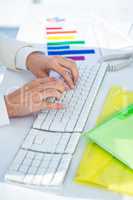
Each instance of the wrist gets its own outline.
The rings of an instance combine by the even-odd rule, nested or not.
[[[42,58],[42,55],[44,59],[44,53],[42,52],[33,52],[27,56],[26,63],[27,69],[32,72],[36,67],[37,69],[37,65],[41,64],[38,62],[40,62],[40,58]]]

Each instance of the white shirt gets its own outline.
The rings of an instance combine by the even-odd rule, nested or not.
[[[18,41],[11,39],[6,38],[4,37],[0,37],[0,63],[5,66],[9,68],[23,70],[27,70],[26,61],[27,58],[29,54],[30,54],[33,52],[42,52],[41,49],[33,47],[31,44],[27,44],[23,42]],[[10,123],[10,122],[7,111],[4,98],[4,93],[3,95],[0,91],[0,126],[7,125]],[[0,75],[2,75],[1,73]]]

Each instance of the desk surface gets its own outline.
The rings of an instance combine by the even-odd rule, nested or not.
[[[4,175],[14,155],[15,154],[33,121],[33,117],[26,117],[28,118],[16,119],[11,120],[10,126],[4,127],[0,129],[0,182],[1,180],[0,189],[0,198],[3,200],[16,200],[21,197],[21,199],[25,199],[31,197],[32,199],[36,199],[40,200],[43,198],[51,199],[54,195],[54,199],[57,197],[65,200],[67,198],[72,199],[70,198],[77,199],[86,199],[116,200],[127,199],[130,197],[122,197],[121,195],[103,190],[98,189],[94,188],[77,185],[73,182],[73,178],[78,164],[83,150],[84,142],[82,138],[78,147],[71,166],[61,193],[57,191],[47,191],[43,192],[35,191],[21,187],[17,187],[12,185],[3,183],[4,181]],[[100,112],[104,99],[108,91],[112,84],[120,85],[130,90],[133,90],[133,82],[132,78],[133,74],[133,68],[128,68],[116,73],[108,73],[104,81],[100,90],[94,106],[90,118],[89,123],[85,128],[89,128],[94,125],[96,118]],[[7,71],[3,84],[3,88],[1,85],[1,89],[5,90],[12,85],[14,88],[19,86],[31,79],[35,78],[27,73],[20,73],[15,72]],[[57,194],[59,196],[56,196],[53,194]]]
[[[29,199],[37,200],[48,199],[63,199],[61,200],[70,199],[78,199],[101,200],[128,200],[133,198],[122,196],[118,194],[111,192],[95,188],[78,185],[73,182],[73,178],[81,156],[84,148],[84,141],[85,140],[81,139],[74,157],[69,171],[64,185],[61,192],[59,191],[51,191],[45,190],[42,192],[35,190],[33,190],[11,184],[4,183],[4,175],[13,157],[20,145],[28,130],[31,126],[33,122],[34,118],[32,117],[25,117],[27,118],[15,119],[11,120],[10,126],[0,128],[0,199],[5,200],[15,200],[20,199],[18,200]],[[101,110],[103,102],[108,91],[111,86],[116,84],[122,86],[127,89],[133,90],[133,78],[132,80],[133,72],[133,68],[131,67],[116,73],[108,73],[106,76],[98,95],[94,106],[90,116],[89,122],[86,127],[86,129],[93,127],[95,123],[95,121]],[[5,91],[10,88],[14,88],[22,85],[26,82],[34,78],[30,73],[24,73],[26,72],[20,73],[8,71],[7,70],[3,84],[0,89]]]

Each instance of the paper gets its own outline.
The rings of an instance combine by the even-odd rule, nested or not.
[[[87,47],[86,49],[86,42],[84,38],[80,34],[74,24],[73,27],[70,22],[66,20],[58,20],[61,18],[54,17],[56,18],[51,18],[47,20],[47,24],[45,32],[46,32],[47,51],[47,54],[50,56],[60,55],[73,60],[76,61],[82,61],[86,60],[87,56],[92,57],[92,54],[96,54],[95,50],[90,47]],[[80,38],[82,39],[84,40],[80,40]]]
[[[75,181],[78,183],[88,185],[96,185],[100,187],[103,187],[110,190],[122,193],[127,194],[133,195],[133,170],[130,169],[123,164],[119,161],[117,160],[101,148],[95,144],[93,143],[89,143],[91,144],[87,144],[87,145],[75,177]],[[115,86],[111,88],[105,102],[102,113],[101,114],[96,123],[100,123],[113,114],[117,111],[118,111],[130,104],[133,103],[133,92],[130,92],[125,90],[120,87]]]

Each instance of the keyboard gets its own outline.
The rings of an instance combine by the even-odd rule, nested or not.
[[[65,109],[59,111],[53,110],[39,113],[34,123],[32,128],[28,132],[23,142],[11,164],[5,176],[5,180],[10,182],[14,182],[22,184],[43,187],[59,186],[63,184],[66,175],[80,138],[80,135],[83,130],[90,113],[97,94],[101,84],[106,72],[106,66],[104,63],[91,66],[86,62],[79,62],[78,65],[80,77],[75,90],[69,91],[62,96],[61,102],[65,105]]]
[[[64,93],[63,97],[62,97],[61,101],[65,107],[65,109],[58,111],[54,110],[42,112],[40,112],[33,125],[33,128],[41,130],[53,131],[58,132],[82,132],[84,129],[86,122],[88,118],[93,104],[101,84],[103,79],[106,72],[106,66],[105,64],[101,64],[91,65],[87,62],[83,61],[85,62],[78,62],[79,77],[79,81],[78,81],[75,89]]]

